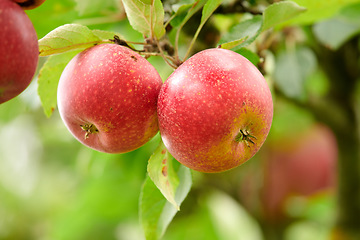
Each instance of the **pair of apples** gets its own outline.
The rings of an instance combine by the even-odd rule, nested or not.
[[[115,44],[102,44],[85,50],[70,61],[63,73],[59,83],[58,98],[59,111],[64,122],[71,132],[80,142],[96,150],[111,153],[121,153],[131,151],[141,146],[151,139],[159,130],[164,143],[171,154],[180,162],[192,169],[205,172],[221,172],[235,167],[251,158],[259,149],[267,137],[272,120],[273,108],[271,94],[265,80],[257,68],[246,59],[233,51],[221,49],[209,49],[196,54],[181,65],[168,79],[164,84],[156,70],[149,62],[131,49]],[[0,45],[0,104],[13,98],[19,94],[30,84],[38,63],[38,48],[37,35],[31,22],[23,10],[38,7],[45,0],[0,0],[0,37],[2,41]]]
[[[65,68],[60,79],[58,89],[58,106],[60,115],[70,132],[83,144],[96,150],[109,153],[124,153],[138,148],[150,140],[160,130],[161,137],[167,149],[179,162],[192,169],[203,172],[219,172],[231,169],[250,159],[259,149],[267,137],[272,122],[273,106],[270,90],[263,76],[254,65],[241,55],[229,50],[217,48],[204,50],[194,55],[177,68],[163,84],[158,72],[146,59],[127,47],[115,44],[102,44],[90,48],[76,55]]]

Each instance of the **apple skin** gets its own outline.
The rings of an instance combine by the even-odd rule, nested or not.
[[[252,212],[259,215],[262,220],[272,224],[277,224],[289,221],[290,217],[286,211],[286,203],[293,197],[303,197],[307,198],[323,192],[328,192],[335,189],[336,185],[336,167],[338,156],[338,148],[335,136],[326,125],[316,124],[300,135],[284,137],[280,140],[273,142],[268,142],[264,147],[265,151],[260,154],[263,164],[262,169],[247,169],[244,171],[245,175],[241,185],[241,194],[240,198],[244,205]]]
[[[32,23],[21,7],[11,0],[0,0],[0,27],[1,25],[0,36],[1,41],[0,48],[0,104],[5,102],[15,97],[25,90],[30,83],[35,73],[37,67],[39,52],[37,35]]]
[[[202,172],[222,172],[236,167],[250,159],[259,149],[265,140],[269,132],[273,115],[273,104],[270,90],[264,78],[257,68],[243,56],[232,51],[218,48],[202,50],[190,58],[171,74],[162,87],[158,99],[158,110],[159,126],[162,139],[165,145],[174,158],[184,165],[194,170]]]
[[[162,81],[156,69],[145,59],[129,48],[115,44],[101,44],[85,50],[74,57],[68,64],[64,70],[59,81],[58,92],[58,107],[61,118],[69,130],[77,140],[89,147],[102,152],[111,153],[122,153],[131,151],[138,148],[150,140],[158,131],[157,115],[156,111],[158,94],[162,85]]]
[[[38,7],[46,1],[44,0],[12,0],[17,3],[25,10],[30,10]]]

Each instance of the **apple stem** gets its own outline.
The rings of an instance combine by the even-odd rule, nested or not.
[[[120,37],[116,35],[115,34],[113,39],[109,39],[109,41],[114,43],[118,45],[124,46],[142,55],[146,58],[147,58],[151,56],[161,56],[167,64],[171,67],[175,69],[183,63],[180,60],[177,55],[174,55],[175,50],[174,49],[171,45],[170,43],[166,42],[164,44],[160,44],[160,42],[156,39],[147,38],[145,43],[133,42],[131,42],[120,39]],[[128,43],[143,45],[145,47],[141,50],[136,49],[130,46]],[[164,53],[166,52],[167,54]]]
[[[250,134],[248,130],[244,129],[245,130],[240,129],[238,134],[236,135],[235,140],[236,142],[245,141],[248,146],[248,142],[253,143],[251,144],[255,144],[255,141],[254,143],[253,139],[257,139],[256,137]]]
[[[89,138],[89,135],[95,133],[99,132],[99,131],[94,124],[87,124],[83,125],[80,125],[81,128],[86,132],[85,135],[85,139]]]
[[[120,37],[116,35],[115,34],[113,39],[110,39],[110,41],[115,43],[115,44],[127,47],[131,49],[132,50],[137,51],[137,50],[128,45],[128,43],[124,40],[120,39]]]

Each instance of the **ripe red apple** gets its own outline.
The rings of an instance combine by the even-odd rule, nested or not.
[[[46,1],[44,0],[12,0],[15,2],[19,4],[24,10],[28,10],[33,9],[39,6]]]
[[[0,50],[0,104],[13,98],[20,94],[30,83],[36,70],[39,52],[37,35],[33,26],[30,20],[21,7],[11,0],[0,0],[0,40],[1,38]]]
[[[131,151],[141,146],[151,139],[158,131],[158,127],[156,110],[158,94],[162,85],[162,81],[156,69],[145,59],[129,48],[115,44],[102,44],[90,48],[78,54],[68,63],[61,76],[58,88],[58,106],[61,117],[70,132],[83,144],[99,151],[110,153],[121,153]]]
[[[288,204],[292,197],[309,197],[315,194],[335,188],[336,180],[337,145],[335,137],[331,130],[327,127],[323,125],[315,125],[301,134],[295,136],[286,137],[273,143],[269,142],[265,148],[266,150],[261,155],[263,158],[263,165],[261,169],[257,168],[246,172],[245,180],[242,183],[241,198],[248,209],[253,212],[261,209],[259,217],[268,222],[275,223],[283,222],[290,219],[286,209]]]
[[[232,51],[218,48],[205,50],[196,54],[182,64],[179,68],[174,71],[161,88],[158,101],[158,116],[161,136],[165,145],[174,158],[184,165],[192,169],[203,172],[219,172],[231,169],[243,163],[252,157],[259,149],[267,137],[272,122],[273,110],[272,97],[268,86],[263,76],[253,64],[244,57]]]

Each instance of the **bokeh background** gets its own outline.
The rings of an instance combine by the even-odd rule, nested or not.
[[[238,239],[255,240],[279,239],[294,240],[322,240],[329,239],[336,220],[337,208],[337,183],[338,141],[331,128],[319,120],[304,104],[310,99],[320,99],[328,95],[332,88],[331,81],[321,67],[314,48],[320,45],[334,51],[352,41],[359,56],[360,4],[350,5],[358,1],[330,1],[316,17],[300,20],[300,25],[292,24],[261,35],[249,49],[256,49],[266,61],[259,65],[272,87],[275,108],[273,125],[266,143],[254,158],[242,166],[222,174],[205,174],[193,172],[193,187],[168,229],[163,239],[232,240]],[[79,240],[101,239],[106,240],[144,240],[138,217],[139,194],[146,175],[147,161],[159,142],[159,135],[138,150],[124,154],[111,155],[97,152],[83,146],[72,137],[63,124],[56,109],[50,118],[46,117],[37,94],[37,74],[28,89],[15,99],[0,105],[0,240],[48,240],[52,239]],[[118,32],[131,41],[143,41],[142,36],[131,28],[119,1],[109,0],[97,1],[75,0],[47,0],[41,7],[27,12],[37,32],[39,39],[58,26],[69,23],[83,24],[92,29],[100,29]],[[248,17],[239,10],[227,14],[215,14],[201,32],[196,50],[214,47],[221,34],[231,28],[232,23]],[[186,45],[196,29],[200,16],[195,16],[182,35],[179,52],[186,50]],[[275,1],[254,1],[224,1],[230,6],[239,2],[256,12]],[[173,69],[165,65],[161,58],[152,57],[148,60],[157,68],[164,81]],[[177,1],[163,1],[165,10]],[[344,16],[348,17],[349,25],[341,25]],[[355,72],[359,72],[359,62],[355,62]],[[40,58],[39,70],[46,59]],[[228,11],[225,6],[218,11]],[[315,9],[308,1],[295,1],[307,3]],[[359,90],[354,98],[360,98]],[[313,1],[322,4],[327,1]],[[345,8],[348,12],[340,12]]]

